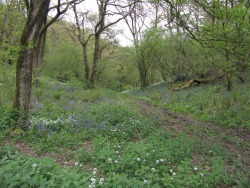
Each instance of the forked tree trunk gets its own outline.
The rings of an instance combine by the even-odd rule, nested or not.
[[[28,111],[29,111],[32,82],[32,71],[34,56],[34,46],[37,42],[38,37],[44,21],[47,16],[49,6],[50,2],[49,0],[34,0],[29,2],[28,7],[28,17],[24,28],[22,34],[20,44],[21,49],[19,55],[19,57],[16,68],[16,88],[14,102],[14,108],[18,109],[22,111],[17,123],[18,126],[23,129],[27,129]]]

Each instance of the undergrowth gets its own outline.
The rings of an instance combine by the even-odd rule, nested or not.
[[[91,92],[84,89],[79,83],[57,84],[50,81],[48,85],[42,84],[38,91],[41,95],[31,109],[29,130],[20,134],[11,129],[13,112],[1,107],[0,123],[1,129],[0,137],[1,141],[0,154],[0,181],[1,187],[84,187],[155,187],[247,187],[249,183],[249,173],[242,170],[242,162],[233,158],[231,153],[216,144],[208,144],[206,139],[200,140],[190,137],[185,133],[175,134],[161,129],[161,125],[151,117],[145,117],[126,103],[129,97],[125,97],[108,90],[96,89]],[[227,94],[235,100],[229,108],[227,101],[222,102],[221,97],[222,92],[215,86],[211,86],[202,97],[198,98],[198,91],[203,89],[196,87],[194,94],[190,90],[182,91],[177,93],[167,92],[164,84],[144,95],[144,99],[156,102],[158,104],[180,111],[203,115],[203,119],[210,118],[209,113],[216,111],[214,117],[221,117],[222,109],[227,109],[232,113],[234,108],[243,108],[242,113],[250,109],[243,105],[238,97],[242,93]],[[26,154],[25,150],[17,151],[15,146],[20,143],[24,144],[37,155],[30,156]],[[232,120],[242,121],[242,119],[237,120],[236,116],[232,116]],[[206,103],[203,99],[208,99],[209,94],[213,94]],[[35,87],[34,94],[39,89]]]
[[[224,86],[220,83],[208,84],[194,87],[178,91],[172,91],[170,83],[164,83],[154,87],[150,87],[144,91],[136,90],[129,92],[129,94],[136,95],[141,99],[151,102],[155,104],[174,111],[189,114],[199,119],[207,121],[211,121],[219,124],[225,127],[247,130],[249,133],[250,129],[250,97],[250,87],[249,83],[235,85],[231,92],[227,91]]]

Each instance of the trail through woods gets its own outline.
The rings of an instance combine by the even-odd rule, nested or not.
[[[227,161],[229,162],[242,161],[243,165],[239,168],[247,172],[250,166],[250,134],[241,130],[232,129],[224,128],[218,125],[211,123],[197,120],[189,116],[183,114],[172,112],[144,101],[139,100],[135,104],[135,101],[130,101],[132,106],[136,106],[139,110],[142,115],[149,117],[157,121],[160,126],[160,129],[167,131],[169,131],[175,135],[184,133],[190,137],[198,142],[203,143],[204,147],[215,144],[219,145],[231,154],[231,161]],[[46,157],[54,158],[56,162],[62,166],[74,166],[75,162],[74,160],[69,160],[68,156],[64,153],[48,153],[38,154],[35,149],[29,146],[25,143],[13,143],[13,146],[17,148],[21,153],[41,158]],[[95,149],[90,141],[85,140],[82,144],[82,147],[89,151]],[[194,153],[194,162],[198,164],[203,160],[199,157],[199,153]],[[74,148],[72,148],[72,152],[74,152]],[[65,161],[68,161],[66,165]]]
[[[161,125],[161,129],[173,132],[174,134],[185,133],[191,137],[197,139],[197,141],[203,141],[208,145],[213,144],[217,144],[224,148],[232,154],[232,160],[244,162],[242,168],[246,171],[248,171],[250,166],[250,134],[240,130],[224,128],[218,125],[212,123],[195,120],[195,119],[185,115],[173,112],[140,100],[137,104],[140,109],[141,113],[146,116],[151,117],[158,121]]]

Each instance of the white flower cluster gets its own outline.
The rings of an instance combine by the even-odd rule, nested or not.
[[[83,167],[82,166],[84,165],[77,163],[79,162],[75,162],[75,166]]]
[[[170,169],[170,171],[174,177],[176,175],[175,171],[174,173],[172,169]]]
[[[95,188],[96,186],[96,182],[97,182],[96,178],[92,177],[93,178],[90,178],[91,183],[90,184],[88,187],[91,188]],[[104,178],[100,178],[99,181],[99,185],[103,185],[104,183]]]
[[[96,186],[96,181],[95,174],[96,176],[97,170],[97,168],[93,168],[93,172],[91,173],[95,176],[94,177],[90,178],[91,183],[90,184],[88,187],[91,188],[95,188]],[[103,184],[104,180],[104,178],[101,178],[99,182],[100,186],[102,184]],[[102,183],[100,184],[101,181]]]
[[[36,117],[32,116],[30,119],[31,126],[32,125],[42,124],[45,125],[56,125],[60,123],[61,124],[72,124],[76,121],[78,120],[73,119],[73,115],[71,115],[65,118],[66,117],[59,117],[55,120],[48,119],[44,117]]]
[[[111,163],[112,163],[112,158],[108,158],[108,162]]]
[[[99,185],[103,185],[104,183],[104,178],[100,178],[99,183]]]
[[[95,178],[92,178],[90,179],[91,183],[88,187],[91,188],[95,188],[96,180]]]
[[[59,118],[55,120],[45,119],[47,118],[42,117],[40,118],[32,117],[30,120],[31,125],[43,124],[44,125],[55,125],[62,122],[63,121]]]
[[[112,158],[108,158],[108,162],[111,163],[113,163],[113,162]],[[118,160],[114,160],[114,163],[116,163],[120,162]]]
[[[31,129],[32,128],[36,127],[42,130],[49,128],[47,127],[59,129],[61,128],[57,126],[59,125],[74,125],[76,120],[71,117],[73,116],[63,117],[59,117],[55,120],[53,120],[43,117],[34,117],[34,116],[30,118]]]
[[[162,163],[163,163],[167,160],[165,159],[158,159],[160,160],[156,160],[156,162],[157,164]]]
[[[93,170],[92,174],[95,175],[97,172],[97,168],[93,168]]]

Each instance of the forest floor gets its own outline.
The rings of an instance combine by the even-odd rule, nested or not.
[[[238,121],[233,121],[231,113],[224,117],[209,116],[216,119],[220,118],[224,123],[233,122],[235,126],[227,127],[210,119],[199,118],[199,114],[204,116],[205,110],[199,112],[199,103],[190,103],[198,101],[202,103],[205,99],[203,93],[198,95],[199,87],[179,93],[171,93],[165,85],[143,92],[138,90],[125,94],[119,94],[104,90],[89,91],[89,93],[65,84],[51,86],[43,89],[47,92],[40,98],[39,103],[33,111],[32,118],[36,123],[32,124],[32,129],[23,135],[18,133],[7,131],[2,134],[2,138],[0,154],[4,156],[6,148],[10,151],[19,151],[15,155],[21,157],[11,159],[10,161],[0,160],[5,167],[2,173],[11,172],[15,174],[20,172],[13,169],[12,164],[28,171],[33,169],[32,164],[36,164],[45,170],[41,177],[46,177],[47,169],[54,172],[50,179],[58,179],[60,173],[78,173],[67,177],[84,178],[83,187],[89,184],[90,178],[105,178],[105,187],[145,187],[144,179],[149,181],[148,187],[206,187],[248,187],[250,180],[250,132],[240,125],[248,125],[247,113],[248,103],[243,101],[240,109],[245,109],[244,113],[238,113],[238,108],[233,109]],[[219,107],[219,101],[226,96],[222,95],[217,98],[212,98],[212,107]],[[210,93],[214,93],[217,87],[211,86]],[[177,107],[181,112],[171,108],[171,104]],[[22,163],[23,159],[27,160],[27,164]],[[171,97],[177,100],[171,101]],[[245,100],[244,95],[240,97]],[[25,178],[21,181],[27,182]],[[58,92],[61,96],[57,97]]]
[[[238,130],[234,129],[224,128],[218,125],[208,122],[197,120],[187,115],[175,112],[172,112],[168,110],[144,101],[138,99],[137,103],[133,103],[139,110],[143,116],[149,117],[157,121],[161,125],[160,129],[169,131],[175,134],[184,133],[189,136],[193,139],[197,139],[198,142],[204,142],[204,145],[208,145],[217,144],[219,145],[232,154],[232,161],[242,161],[243,163],[241,170],[248,172],[250,165],[250,134],[242,130]],[[13,146],[18,149],[21,153],[33,156],[34,157],[49,157],[53,159],[62,166],[65,166],[65,161],[67,161],[67,155],[52,153],[48,153],[38,154],[35,149],[28,146],[27,144],[18,142],[19,143],[13,143]],[[91,142],[84,142],[83,146],[86,150],[90,151],[94,148]],[[194,161],[196,161],[197,165],[200,163],[199,154],[197,153],[194,157]],[[66,166],[74,166],[75,162],[74,160],[69,160]]]
[[[242,161],[243,163],[242,169],[245,171],[248,171],[250,166],[250,134],[244,130],[238,130],[234,128],[225,128],[216,124],[195,119],[187,115],[181,114],[182,113],[173,112],[145,101],[138,101],[137,105],[143,115],[149,117],[153,118],[161,124],[161,130],[167,130],[176,134],[181,133],[185,133],[198,141],[202,140],[205,144],[209,145],[213,144],[217,144],[229,151],[232,155],[234,159],[232,159],[233,161],[238,160]],[[197,156],[196,160],[199,160],[199,156]]]

